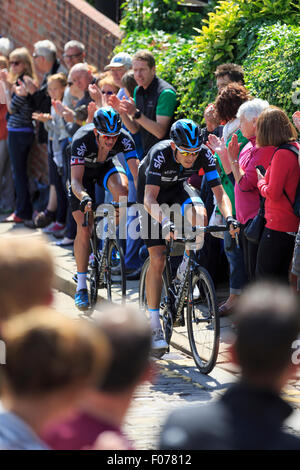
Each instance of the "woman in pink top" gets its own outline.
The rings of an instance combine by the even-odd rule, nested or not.
[[[242,104],[239,109],[237,115],[240,121],[240,128],[243,134],[249,141],[241,151],[239,156],[240,145],[234,135],[228,146],[228,157],[235,180],[235,197],[236,217],[243,224],[241,229],[245,266],[249,282],[255,278],[256,261],[258,245],[248,241],[244,235],[244,228],[249,224],[259,211],[260,201],[260,197],[257,185],[257,180],[256,165],[261,165],[266,169],[268,166],[272,155],[274,151],[274,147],[265,147],[259,150],[256,146],[256,123],[259,116],[263,111],[269,107],[269,102],[259,99],[253,99]]]
[[[257,278],[276,277],[288,282],[289,268],[292,258],[295,241],[295,233],[298,229],[300,219],[294,214],[292,204],[295,199],[296,191],[300,178],[300,170],[297,157],[292,151],[285,149],[279,149],[274,153],[264,178],[258,169],[258,188],[262,196],[266,198],[265,203],[265,214],[266,224],[259,245],[257,259],[256,274]],[[300,146],[296,141],[297,137],[297,132],[284,111],[272,106],[265,110],[260,116],[257,122],[257,147],[273,146],[277,147],[289,143],[299,150]]]

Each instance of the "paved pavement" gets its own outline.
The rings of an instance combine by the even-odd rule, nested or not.
[[[182,328],[174,330],[172,341],[172,347],[169,353],[156,363],[159,370],[156,380],[152,383],[148,382],[139,388],[126,419],[125,431],[139,449],[157,449],[157,439],[163,419],[172,408],[188,403],[203,404],[221,394],[238,376],[238,369],[228,362],[228,347],[230,343],[231,321],[224,317],[221,321],[221,345],[217,365],[209,376],[202,375],[195,366],[190,353],[186,329]],[[72,248],[62,248],[55,245],[56,240],[49,235],[49,245],[54,256],[56,269],[55,286],[58,291],[55,297],[55,305],[59,310],[62,306],[65,312],[77,316],[78,312],[74,309],[73,296],[75,289],[75,284],[72,278],[75,271],[75,266]],[[300,408],[300,382],[298,376],[288,384],[284,392],[284,398],[296,408]],[[134,303],[138,302],[138,281],[129,281],[127,287],[127,300]],[[23,227],[0,223],[0,243],[2,234],[18,234]],[[28,230],[24,236],[34,237],[40,232],[36,230]],[[299,422],[298,417],[291,425],[293,430],[299,428]],[[226,292],[220,291],[219,296],[223,298]],[[105,296],[105,292],[101,293]]]

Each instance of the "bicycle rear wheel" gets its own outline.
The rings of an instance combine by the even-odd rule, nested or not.
[[[119,304],[125,304],[126,300],[126,283],[125,264],[123,251],[117,240],[110,240],[109,243],[107,254],[105,273],[105,277],[107,292],[107,296],[108,300],[114,303]],[[118,265],[120,269],[120,275],[113,275],[111,269]]]
[[[190,345],[194,360],[201,373],[208,374],[215,366],[218,354],[220,335],[220,323],[217,305],[216,295],[214,285],[210,275],[205,268],[199,267],[195,273],[193,273],[189,283],[187,309],[187,326]],[[197,298],[194,298],[193,293],[196,286],[198,287],[199,291]]]

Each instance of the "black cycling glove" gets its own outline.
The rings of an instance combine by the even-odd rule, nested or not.
[[[226,222],[227,228],[231,228],[230,227],[231,224],[235,230],[236,229],[240,227],[240,222],[232,217],[233,216],[229,216],[226,218]]]
[[[85,208],[88,203],[93,201],[92,200],[89,195],[85,196],[84,196],[80,203],[80,207],[79,205],[80,211],[84,213],[85,212]]]

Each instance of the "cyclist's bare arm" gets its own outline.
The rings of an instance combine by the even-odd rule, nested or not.
[[[76,197],[81,201],[83,197],[88,195],[84,189],[82,181],[85,169],[84,165],[77,165],[71,167],[71,184],[72,190]]]
[[[160,191],[160,187],[155,185],[146,185],[145,188],[144,201],[144,205],[149,214],[156,220],[161,223],[162,221],[166,216],[162,210],[161,209],[157,200],[158,195]]]
[[[156,220],[162,224],[163,230],[167,227],[169,228],[165,235],[166,240],[170,240],[170,238],[177,238],[177,231],[170,228],[174,225],[170,221],[168,214],[167,216],[160,207],[157,201],[157,198],[160,190],[160,186],[150,185],[146,185],[145,187],[144,204],[146,209],[151,216]]]
[[[81,202],[84,197],[89,197],[88,193],[85,191],[83,185],[82,181],[84,173],[85,168],[84,165],[77,165],[71,167],[71,184],[72,190],[76,197],[77,197]],[[88,211],[92,210],[92,206],[89,202],[86,207],[85,212]]]
[[[224,189],[222,185],[219,185],[214,187],[213,186],[212,190],[216,198],[218,207],[225,219],[227,219],[227,217],[232,216],[232,206],[229,198]],[[232,225],[231,224],[230,233],[232,237],[236,234],[234,233],[239,233],[239,228],[234,229]]]
[[[230,200],[228,196],[224,190],[222,185],[219,185],[214,187],[213,186],[212,190],[216,198],[217,204],[220,211],[226,220],[227,216],[232,216],[232,206]]]
[[[127,162],[129,168],[134,180],[135,188],[137,188],[138,169],[139,161],[138,159],[130,158]]]

